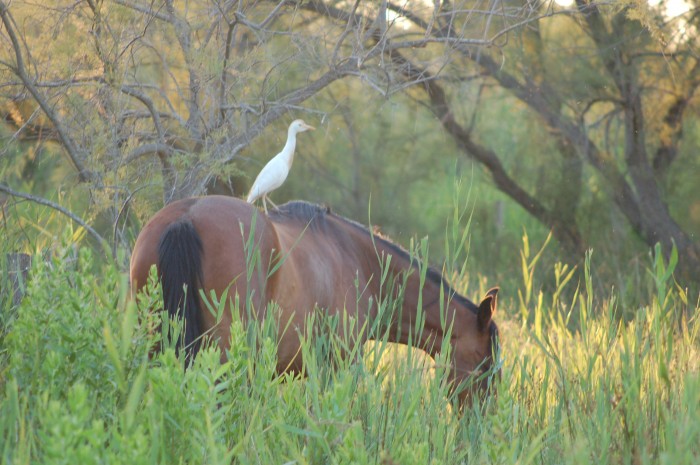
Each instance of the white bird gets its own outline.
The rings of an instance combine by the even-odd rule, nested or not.
[[[268,194],[282,185],[286,179],[290,170],[293,161],[296,142],[296,137],[297,133],[315,129],[315,128],[307,124],[302,119],[297,119],[290,124],[288,131],[288,135],[286,143],[282,151],[269,161],[264,167],[258,175],[247,197],[247,202],[252,203],[262,197],[266,215],[267,213],[266,199],[276,207],[274,203],[269,199]]]

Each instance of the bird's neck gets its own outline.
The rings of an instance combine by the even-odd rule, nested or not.
[[[296,143],[296,134],[290,131],[285,145],[280,154],[281,158],[285,159],[290,166],[293,161]]]

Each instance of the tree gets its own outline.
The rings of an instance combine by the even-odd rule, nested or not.
[[[13,127],[12,140],[35,138],[59,144],[79,183],[87,186],[96,208],[111,210],[115,222],[134,195],[156,182],[162,188],[163,202],[204,192],[217,181],[217,175],[269,124],[291,110],[305,110],[298,106],[334,81],[357,71],[357,63],[348,62],[324,69],[316,60],[314,48],[320,37],[296,32],[297,23],[305,21],[295,6],[283,2],[246,5],[242,2],[200,2],[192,5],[166,1],[157,3],[122,0],[111,2],[92,0],[81,2],[60,2],[54,7],[40,9],[28,2],[0,3],[4,49],[0,61],[4,94],[4,120]]]
[[[454,33],[474,25],[460,22],[458,7],[446,2],[439,2],[429,16],[392,2],[386,2],[388,10],[410,22],[422,46],[435,42],[451,43],[449,58],[439,68],[419,53],[393,46],[388,36],[374,34],[375,45],[384,49],[393,66],[391,77],[422,94],[424,102],[466,155],[476,160],[490,172],[497,187],[541,222],[551,228],[554,235],[574,256],[580,256],[588,244],[577,223],[576,213],[583,187],[584,166],[590,166],[606,185],[608,195],[637,235],[650,247],[659,242],[668,257],[675,246],[681,257],[681,272],[696,283],[700,278],[700,247],[673,217],[663,194],[669,167],[676,161],[683,135],[683,122],[700,82],[700,63],[691,48],[697,39],[697,15],[689,14],[685,35],[672,35],[675,23],[648,8],[646,2],[608,6],[600,3],[577,0],[575,10],[559,12],[566,17],[566,30],[553,22],[553,4],[536,4],[530,9],[508,3],[487,18],[511,18],[512,23],[490,36],[488,42],[495,45],[506,31],[517,45],[474,50]],[[454,86],[480,75],[488,84],[495,84],[522,102],[548,129],[558,148],[558,163],[550,165],[556,172],[558,186],[542,196],[527,190],[515,173],[509,173],[502,162],[503,156],[479,140],[477,135],[459,115],[464,113]],[[553,58],[569,60],[577,70],[587,70],[587,84],[553,66]],[[563,45],[554,53],[545,46],[556,42]],[[347,13],[325,11],[341,20]],[[369,18],[352,20],[358,24],[368,24]],[[472,76],[463,76],[466,69],[474,70]],[[481,29],[488,35],[487,23]]]
[[[89,193],[93,214],[101,211],[118,223],[134,198],[160,188],[163,202],[219,189],[236,169],[232,162],[266,127],[286,113],[314,111],[302,105],[339,79],[354,78],[388,96],[398,89],[378,89],[381,74],[391,72],[384,47],[364,47],[373,34],[388,38],[396,27],[386,19],[387,4],[355,2],[348,20],[337,21],[336,14],[345,2],[254,1],[142,2],[135,0],[89,0],[78,2],[58,2],[44,9],[30,2],[0,2],[3,50],[0,56],[0,77],[4,120],[12,129],[9,141],[36,139],[59,145],[77,180]],[[411,48],[421,44],[413,40],[391,45],[397,48]],[[462,38],[465,44],[480,46],[488,41]]]
[[[689,13],[685,37],[672,36],[673,24],[642,1],[611,5],[580,0],[570,9],[559,9],[551,2],[499,2],[461,1],[369,2],[340,0],[314,1],[191,1],[85,0],[38,11],[31,3],[0,1],[4,48],[0,58],[6,117],[16,139],[37,137],[58,142],[81,184],[89,186],[90,196],[118,222],[131,199],[160,185],[163,202],[226,187],[242,151],[271,124],[287,113],[347,111],[344,105],[322,108],[333,96],[329,89],[342,80],[391,100],[400,93],[418,101],[431,112],[462,153],[482,165],[491,176],[496,187],[548,228],[571,255],[578,258],[592,241],[581,229],[580,206],[589,172],[604,185],[608,198],[638,236],[650,247],[659,241],[667,255],[677,246],[684,273],[697,281],[700,274],[700,250],[670,211],[664,188],[683,142],[683,123],[698,87],[698,61],[692,50],[697,18]],[[493,142],[482,140],[478,121],[496,96],[505,95],[519,102],[547,131],[555,151],[532,158],[545,172],[542,183],[517,175]],[[356,204],[361,200],[355,183],[351,190]],[[466,88],[471,100],[463,101]],[[353,118],[344,116],[349,128]]]

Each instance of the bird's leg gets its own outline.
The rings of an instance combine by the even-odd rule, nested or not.
[[[270,198],[266,196],[264,196],[268,198],[266,199],[272,204],[275,209],[278,209],[278,207]]]
[[[262,199],[265,213],[267,216],[268,212],[266,202],[266,195],[263,195]]]

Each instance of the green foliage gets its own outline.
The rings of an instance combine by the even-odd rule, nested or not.
[[[72,138],[85,153],[86,166],[101,174],[99,186],[76,183],[76,173],[46,119],[29,95],[12,85],[1,105],[8,117],[0,129],[4,145],[0,159],[0,177],[14,188],[59,202],[89,222],[105,237],[126,246],[162,202],[168,170],[160,157],[137,150],[162,138],[173,152],[166,157],[180,181],[193,187],[203,178],[217,177],[207,188],[209,193],[226,191],[242,198],[260,168],[283,146],[288,122],[302,116],[319,129],[300,137],[292,175],[272,197],[279,204],[294,197],[329,204],[333,209],[360,222],[376,224],[401,243],[429,234],[443,251],[444,218],[449,215],[455,180],[469,184],[474,209],[470,212],[472,268],[500,282],[519,259],[517,251],[523,229],[537,241],[546,238],[548,231],[495,186],[487,170],[472,161],[428,110],[420,86],[396,93],[389,84],[402,83],[397,69],[366,64],[359,79],[350,77],[333,83],[264,129],[242,152],[231,159],[231,151],[262,114],[304,83],[312,82],[329,66],[344,62],[346,24],[311,14],[295,4],[283,4],[278,16],[269,16],[276,6],[257,2],[245,6],[246,22],[233,21],[230,8],[219,11],[213,20],[206,2],[174,5],[171,13],[180,19],[172,24],[127,6],[106,2],[90,5],[61,1],[51,9],[38,8],[34,2],[13,2],[12,9],[26,47],[28,68],[33,67],[48,101],[53,101]],[[574,171],[570,164],[586,164],[585,156],[564,151],[556,128],[510,89],[479,78],[483,70],[471,68],[476,62],[429,43],[406,54],[439,78],[456,119],[476,142],[493,151],[511,178],[557,218],[574,225],[584,244],[609,259],[597,272],[611,281],[624,274],[626,280],[614,284],[625,295],[642,282],[621,272],[645,259],[647,248],[615,206],[608,181],[589,165]],[[546,17],[510,31],[499,46],[477,51],[502,63],[501,69],[532,90],[542,89],[542,97],[563,121],[579,121],[592,140],[624,176],[624,133],[615,85],[580,15],[564,13],[545,2],[537,6]],[[659,30],[684,29],[690,45],[696,30],[659,14],[666,2],[654,7],[637,0],[615,6],[599,5],[603,26],[624,31],[620,45],[631,52],[630,71],[643,90],[645,140],[650,159],[661,143],[675,143],[673,133],[664,121],[676,118],[667,110],[673,99],[687,94],[688,109],[676,116],[683,125],[678,154],[667,173],[655,178],[676,223],[693,238],[700,224],[696,103],[692,97],[694,56],[675,47],[659,49]],[[7,203],[2,226],[18,249],[37,252],[58,237],[64,226],[41,207],[22,201]],[[451,19],[470,36],[485,37],[494,32],[490,21],[470,15]],[[247,25],[270,17],[278,27],[249,30]],[[430,7],[406,6],[431,25]],[[150,100],[160,116],[161,136],[146,104]],[[189,52],[178,45],[184,35],[191,37]],[[374,13],[372,1],[357,10]],[[400,35],[419,33],[415,27],[399,31]],[[12,50],[8,47],[4,62],[13,63]],[[388,78],[385,97],[376,92]],[[139,90],[140,98],[125,92],[128,87]],[[5,82],[16,82],[5,68]],[[195,115],[193,97],[203,115]],[[178,33],[176,25],[192,27]],[[225,53],[227,39],[233,47]],[[233,35],[227,38],[227,22]],[[442,54],[451,54],[444,64]]]
[[[102,265],[98,279],[91,274],[95,259],[87,249],[66,249],[52,261],[35,260],[27,295],[19,308],[2,307],[10,313],[0,339],[0,451],[2,463],[213,463],[401,464],[516,463],[697,463],[700,438],[700,324],[687,296],[672,282],[673,260],[665,262],[657,250],[649,267],[647,305],[623,309],[616,295],[596,295],[595,272],[587,255],[578,286],[571,268],[561,264],[545,272],[555,275],[556,292],[544,294],[536,280],[546,246],[531,246],[527,237],[523,245],[519,305],[497,315],[505,359],[497,385],[498,395],[459,413],[450,401],[444,375],[449,359],[444,353],[434,361],[417,351],[391,346],[384,337],[360,347],[334,335],[341,324],[353,329],[353,322],[315,312],[308,326],[316,329],[302,337],[305,376],[276,375],[275,318],[245,325],[234,317],[227,361],[221,363],[219,349],[205,347],[188,371],[157,329],[159,292],[154,280],[136,302],[128,299],[128,282],[111,264]],[[148,360],[154,344],[162,340],[166,349]],[[219,311],[224,299],[210,301],[211,311]],[[458,234],[453,245],[465,244]]]
[[[587,282],[571,305],[555,300],[552,306],[536,307],[535,319],[543,322],[541,331],[521,330],[529,336],[521,357],[515,361],[513,374],[519,382],[536,385],[543,379],[541,388],[534,392],[520,391],[519,395],[536,406],[529,421],[552,429],[546,434],[556,446],[546,449],[555,455],[574,450],[574,455],[563,455],[568,463],[621,463],[665,459],[677,455],[679,462],[692,463],[697,457],[692,458],[686,451],[676,451],[677,439],[688,440],[688,435],[698,441],[697,425],[679,432],[672,426],[677,416],[696,415],[698,392],[692,400],[687,398],[687,388],[697,383],[697,356],[698,346],[696,318],[689,320],[682,314],[675,318],[680,306],[664,309],[655,297],[650,306],[637,309],[628,325],[620,322],[614,296],[603,303],[602,308],[592,311],[591,283]],[[572,330],[567,327],[573,311],[579,314],[575,325],[581,329]],[[658,267],[654,279],[659,282],[665,281],[665,269]],[[590,277],[589,263],[587,259],[586,276]],[[545,359],[531,358],[534,352]],[[674,435],[666,434],[674,429]]]

